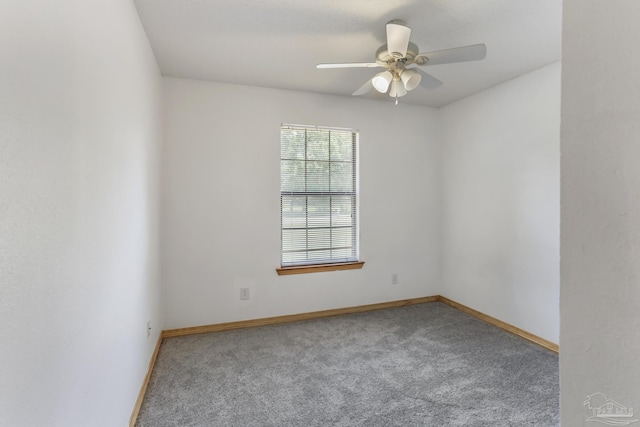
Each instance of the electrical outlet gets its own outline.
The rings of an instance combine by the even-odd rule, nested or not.
[[[397,285],[399,282],[398,273],[392,273],[391,278],[391,282],[393,285]]]
[[[151,333],[151,329],[150,320],[148,320],[147,323],[147,338],[149,338]]]
[[[240,300],[249,300],[250,298],[250,288],[248,287],[243,287],[241,288],[240,289]]]

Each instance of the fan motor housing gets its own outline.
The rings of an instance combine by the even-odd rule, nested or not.
[[[405,64],[410,64],[415,62],[415,57],[419,54],[419,49],[417,45],[409,41],[406,54],[404,58],[398,59],[391,55],[388,50],[387,44],[384,44],[377,49],[376,54],[376,62],[390,65],[390,64],[399,62]]]

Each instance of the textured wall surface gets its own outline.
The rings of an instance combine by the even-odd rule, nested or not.
[[[640,59],[638,54],[640,3],[628,0],[615,2],[564,0],[563,69],[562,73],[561,224],[561,394],[563,426],[593,425],[585,420],[593,413],[584,403],[589,395],[600,393],[626,407],[634,408],[637,420],[640,406],[640,95],[639,85]],[[599,394],[593,407],[605,401]]]
[[[131,0],[66,1],[62,2],[5,0],[0,3],[0,195],[0,425],[9,426],[126,426],[161,328],[158,276],[158,199],[160,74]],[[152,320],[152,337],[146,338],[146,320]]]
[[[166,116],[164,157],[162,273],[166,297],[166,328],[173,328],[320,310],[439,294],[439,164],[437,111],[431,108],[304,93],[164,78]],[[362,270],[283,276],[277,276],[275,270],[279,266],[280,234],[279,194],[280,184],[280,123],[291,123],[356,128],[360,133],[360,255],[366,264]],[[251,300],[239,301],[239,287],[251,287]],[[399,284],[391,285],[391,274],[399,274]]]
[[[560,109],[560,64],[556,63],[442,108],[442,246],[444,295],[462,303],[556,343],[559,339],[559,179]]]

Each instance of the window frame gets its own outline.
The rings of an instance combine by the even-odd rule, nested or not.
[[[309,125],[287,124],[282,123],[280,129],[280,142],[281,146],[280,159],[280,196],[281,200],[280,221],[280,267],[276,269],[278,275],[283,275],[354,269],[361,269],[365,263],[359,259],[359,160],[359,131],[351,128],[330,127]],[[309,225],[309,211],[304,207],[305,224],[304,229],[308,239],[309,230],[329,229],[332,237],[332,230],[342,227],[333,225],[332,209],[333,197],[343,197],[348,196],[351,201],[352,218],[349,227],[352,231],[351,245],[347,247],[352,251],[350,256],[343,258],[331,258],[323,260],[314,260],[308,258],[310,250],[309,243],[297,252],[307,253],[307,258],[301,261],[284,262],[285,240],[285,230],[292,230],[285,227],[285,217],[283,213],[283,200],[289,196],[290,204],[293,197],[305,197],[305,207],[309,197],[327,197],[329,201],[329,225],[325,227],[314,227]],[[330,131],[343,132],[349,132],[351,136],[351,155],[348,161],[352,166],[351,179],[351,188],[348,192],[343,189],[332,190],[330,185],[328,190],[309,190],[309,179],[313,179],[307,172],[307,162],[327,161],[329,166],[327,179],[331,182],[332,163],[344,163],[346,160],[331,160],[331,138]],[[304,183],[305,191],[283,191],[283,166],[285,161],[301,161],[305,161]],[[304,158],[285,158],[283,150],[284,130],[297,130],[304,131]],[[308,149],[310,141],[307,131],[326,131],[329,135],[327,160],[320,160],[312,158]],[[334,246],[331,237],[329,246],[325,250],[337,250],[341,249]]]

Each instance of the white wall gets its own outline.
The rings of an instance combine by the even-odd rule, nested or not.
[[[126,426],[162,325],[159,307],[158,264],[158,174],[161,91],[160,74],[131,0],[81,0],[58,2],[31,0],[2,0],[0,8],[0,194],[0,424],[8,426]],[[150,340],[146,336],[146,321],[150,318],[154,330]]]
[[[163,179],[163,215],[162,274],[166,300],[165,309],[167,329],[312,311],[439,294],[439,242],[438,219],[439,164],[437,111],[430,108],[333,96],[167,78],[164,82],[166,116]],[[280,123],[349,127],[360,130],[360,255],[366,264],[362,270],[278,276],[280,239],[279,196]],[[251,286],[251,301],[239,301],[240,286]],[[398,272],[400,284],[391,286],[392,272]]]
[[[442,229],[443,284],[445,296],[558,344],[559,314],[559,150],[560,124],[560,64],[556,63],[442,108]]]
[[[588,395],[599,392],[627,407],[633,407],[637,420],[640,407],[640,103],[639,91],[640,58],[637,54],[637,45],[640,38],[640,3],[635,1],[602,2],[598,1],[564,0],[562,95],[561,260],[561,328],[562,350],[560,355],[562,426],[592,425],[585,419],[592,413],[582,404]]]

